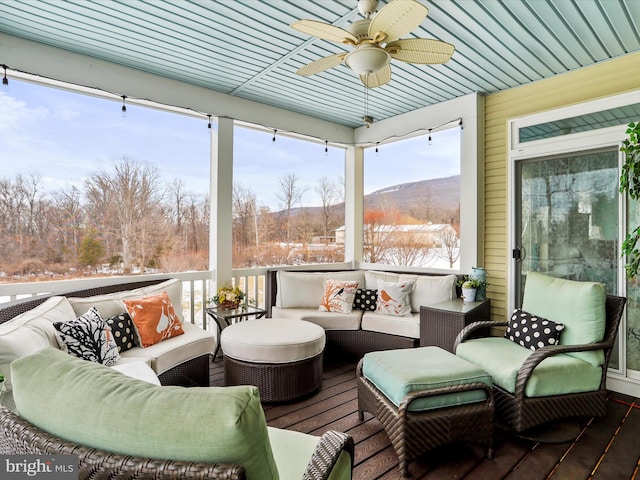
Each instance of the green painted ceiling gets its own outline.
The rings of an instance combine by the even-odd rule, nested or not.
[[[1,0],[0,5],[0,31],[9,34],[248,99],[350,126],[362,125],[364,89],[356,75],[343,65],[310,77],[297,76],[294,72],[303,65],[318,58],[347,50],[345,46],[309,37],[290,28],[289,24],[300,18],[315,19],[343,27],[360,17],[354,0],[171,0]],[[491,93],[535,81],[640,50],[640,0],[420,0],[431,11],[419,28],[402,38],[419,37],[434,38],[454,44],[457,49],[449,63],[434,66],[412,65],[392,60],[392,82],[369,92],[369,114],[378,120],[474,92]]]

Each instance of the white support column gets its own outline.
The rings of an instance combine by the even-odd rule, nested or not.
[[[212,124],[211,142],[210,221],[210,234],[209,259],[210,269],[216,272],[216,289],[232,280],[232,193],[233,171],[233,134],[234,122],[231,118],[222,117]]]
[[[364,182],[363,178],[364,170],[364,149],[361,147],[347,147],[346,151],[345,172],[345,262],[351,262],[355,265],[363,260],[363,240]]]

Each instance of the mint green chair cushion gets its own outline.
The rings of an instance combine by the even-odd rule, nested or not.
[[[280,480],[298,480],[302,479],[308,463],[311,458],[314,451],[319,442],[320,438],[315,436],[293,431],[268,427],[268,432],[274,456],[279,470]],[[330,480],[351,480],[351,475],[352,469],[350,456],[347,452],[343,451],[339,457],[335,465],[328,478]]]
[[[492,386],[491,376],[480,367],[437,347],[422,347],[420,348],[380,351],[368,353],[363,358],[363,374],[369,380],[395,405],[398,407],[407,394],[416,391],[430,390],[436,388],[479,382]],[[477,390],[422,398],[413,402],[408,410],[421,411],[476,402],[485,400],[486,396],[484,390]]]
[[[602,341],[605,331],[606,313],[605,306],[606,298],[605,285],[597,282],[580,282],[556,278],[535,272],[529,272],[526,279],[522,309],[555,322],[564,324],[565,328],[560,337],[560,345],[588,344]],[[602,350],[595,351],[568,353],[568,355],[584,360],[596,366],[602,365],[604,361],[604,354]]]
[[[239,464],[244,466],[249,480],[271,480],[279,478],[271,448],[264,414],[256,387],[249,386],[227,387],[196,387],[158,386],[126,376],[119,372],[99,364],[82,360],[52,348],[21,358],[11,363],[15,402],[19,415],[36,426],[61,438],[84,445],[116,453],[161,459]]]
[[[599,390],[602,372],[601,367],[565,354],[559,354],[545,359],[535,368],[526,386],[525,393],[526,397],[538,397],[592,391]],[[487,337],[485,338],[468,340],[458,345],[456,355],[477,365],[492,376],[494,384],[511,393],[515,392],[516,379],[519,368],[533,352],[507,339],[500,337]]]

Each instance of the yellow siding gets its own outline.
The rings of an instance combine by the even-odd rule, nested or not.
[[[507,167],[508,156],[507,121],[512,118],[640,89],[640,53],[635,53],[551,78],[487,96],[485,100],[485,154],[484,255],[484,266],[489,273],[487,295],[492,301],[492,319],[505,320],[507,313],[507,266],[511,258],[508,250]]]

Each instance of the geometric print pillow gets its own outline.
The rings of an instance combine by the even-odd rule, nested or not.
[[[54,326],[59,343],[65,348],[68,353],[80,358],[110,366],[114,365],[120,357],[116,343],[110,328],[94,305],[86,313],[74,320],[63,322],[54,322]]]
[[[547,319],[533,315],[516,307],[513,313],[506,329],[504,337],[528,349],[536,350],[545,346],[558,344],[560,335],[566,326]]]
[[[130,349],[136,346],[136,337],[134,327],[131,319],[128,313],[125,312],[118,315],[116,315],[106,320],[106,322],[109,326],[111,330],[119,352],[121,353]]]
[[[358,281],[344,281],[328,279],[325,282],[325,289],[319,307],[319,311],[331,312],[348,313],[352,312],[354,298],[358,285]]]
[[[376,306],[378,295],[377,289],[357,289],[354,298],[353,305],[353,309],[359,310],[372,311],[376,311]]]

